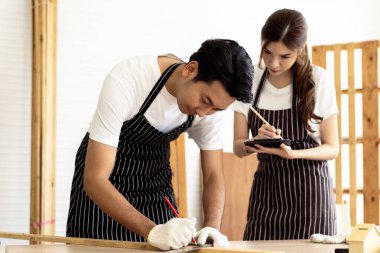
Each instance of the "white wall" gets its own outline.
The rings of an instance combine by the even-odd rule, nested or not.
[[[31,87],[31,24],[30,5],[29,1],[0,0],[0,231],[23,231],[27,232],[29,228],[29,215],[30,163],[31,103],[30,99]]]
[[[309,25],[309,45],[327,44],[380,39],[380,1],[374,0],[311,0],[307,1],[285,0],[252,1],[246,0],[194,0],[190,1],[172,0],[59,0],[58,8],[57,117],[57,199],[56,231],[58,235],[64,235],[72,174],[73,173],[75,152],[87,128],[92,116],[104,77],[113,65],[128,56],[155,52],[166,53],[171,52],[186,60],[192,53],[198,49],[202,41],[214,37],[235,39],[246,48],[255,63],[257,62],[260,42],[260,30],[266,19],[272,12],[280,8],[294,8],[304,13]],[[15,0],[0,0],[0,106],[0,182],[12,182],[6,184],[0,183],[0,231],[9,231],[28,232],[29,206],[28,195],[20,191],[27,191],[29,186],[30,110],[30,37],[31,33],[29,1]],[[199,159],[187,159],[189,215],[201,218]],[[232,132],[231,113],[228,113],[227,121],[229,126],[225,128],[225,150],[231,150]],[[198,157],[199,152],[192,140],[187,140],[186,157]],[[9,80],[18,80],[19,86],[12,84]],[[23,108],[19,114],[15,112],[16,108]],[[22,148],[15,147],[16,144],[23,144]],[[13,11],[17,15],[10,15]]]

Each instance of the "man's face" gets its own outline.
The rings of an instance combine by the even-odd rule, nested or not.
[[[212,81],[211,83],[207,83],[202,81],[198,81],[196,82],[191,79],[185,81],[184,86],[183,84],[177,93],[177,101],[180,111],[185,114],[193,115],[197,115],[201,117],[206,115],[210,115],[218,111],[224,110],[236,100],[236,99],[230,96],[220,81]]]

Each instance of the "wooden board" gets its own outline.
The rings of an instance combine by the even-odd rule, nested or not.
[[[252,155],[242,158],[237,157],[232,153],[223,153],[223,172],[225,180],[226,190],[226,195],[225,206],[221,226],[221,232],[227,236],[231,240],[242,240],[244,231],[246,225],[248,205],[252,182],[254,173],[256,170],[258,162],[256,155]]]
[[[185,144],[185,135],[182,133],[178,138],[170,143],[170,167],[171,165],[173,175],[172,180],[173,190],[176,197],[176,201],[179,214],[182,217],[188,217],[187,210],[187,186],[186,179]]]
[[[341,50],[340,46],[334,46],[334,80],[336,93],[336,97],[339,114],[338,115],[338,136],[340,145],[339,146],[340,150],[342,149],[342,131],[341,127],[342,117],[342,103],[341,99],[342,95],[341,82]],[[335,184],[336,204],[342,204],[343,202],[342,171],[342,155],[340,151],[338,155],[335,161]]]
[[[111,252],[115,249],[122,249],[129,252],[136,252],[140,251],[145,252],[153,252],[162,251],[146,243],[125,241],[113,240],[92,239],[86,238],[80,238],[57,236],[41,235],[20,233],[0,232],[0,238],[6,238],[24,240],[29,240],[32,242],[44,242],[65,243],[65,245],[57,246],[65,249],[61,252],[72,252],[70,250],[71,246],[82,246],[73,248],[76,249],[92,252],[93,249],[87,247],[98,246],[93,250],[96,250],[100,247],[106,247],[105,252]],[[243,252],[262,253],[280,253],[277,251],[248,249],[242,249],[242,250],[235,248],[223,249],[219,248],[209,247],[201,248],[197,245],[190,245],[175,251],[178,252],[187,252],[218,253],[226,252],[227,253],[239,253]],[[28,247],[25,252],[34,252],[34,248],[38,252],[51,252],[56,252],[55,248],[56,245],[48,245],[51,247],[33,247],[34,245]],[[14,246],[9,249],[7,248],[6,252],[11,252],[14,248],[14,252],[23,252],[24,248],[17,248],[21,246]],[[70,246],[67,251],[64,246]]]
[[[356,214],[357,204],[357,198],[356,167],[356,139],[355,114],[356,108],[355,99],[354,60],[354,48],[352,45],[348,45],[347,47],[348,63],[348,99],[349,131],[349,137],[348,135],[349,143],[349,162],[350,200],[350,219],[352,225],[356,225],[356,220],[357,212]]]
[[[287,241],[231,241],[231,249],[206,248],[193,251],[199,253],[223,253],[221,252],[230,253],[234,252],[237,253],[242,252],[261,253],[278,253],[282,252],[287,253],[299,253],[303,252],[314,253],[334,253],[336,248],[348,248],[348,244],[320,244],[312,243],[307,240],[291,240]],[[158,252],[156,251],[131,249],[109,248],[90,246],[57,244],[55,245],[29,245],[7,246],[6,251],[8,253],[83,253],[101,253],[99,252],[116,253],[123,252],[127,253],[131,252],[146,253]],[[5,252],[4,246],[2,251],[0,246],[0,252],[4,252]],[[168,253],[173,252],[180,252],[178,251],[167,251]]]
[[[363,43],[362,57],[363,85],[363,173],[364,181],[363,185],[364,199],[364,222],[367,223],[379,224],[380,220],[379,179],[379,152],[378,139],[379,135],[378,108],[378,93],[377,88],[378,84],[377,75],[378,64],[377,53],[378,43],[376,41]]]
[[[57,6],[57,0],[33,0],[33,44],[32,89],[32,127],[31,160],[31,176],[30,219],[30,232],[40,234],[54,234],[55,230],[55,190],[56,142],[56,48]]]

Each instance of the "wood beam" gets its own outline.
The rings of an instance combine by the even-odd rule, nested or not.
[[[187,191],[186,172],[185,149],[185,137],[182,133],[176,140],[171,142],[170,145],[171,154],[170,159],[170,164],[172,169],[173,175],[172,179],[173,189],[176,196],[176,200],[179,214],[182,217],[187,217]]]
[[[379,151],[378,138],[379,134],[378,119],[378,85],[377,74],[378,66],[377,51],[378,45],[377,41],[371,41],[362,43],[362,64],[363,86],[363,175],[364,181],[363,185],[364,197],[364,223],[370,223],[379,224],[380,220],[380,206],[378,190],[379,188]]]
[[[97,246],[104,247],[119,248],[128,249],[132,249],[137,252],[142,252],[138,250],[145,250],[149,252],[164,252],[153,246],[147,243],[112,240],[95,239],[83,238],[63,237],[57,236],[50,236],[31,234],[0,232],[0,238],[6,238],[24,240],[49,241],[50,242],[63,243],[77,245]],[[188,252],[211,253],[283,253],[283,251],[278,251],[254,249],[223,248],[215,248],[208,245],[204,247],[197,245],[190,245],[177,250],[173,250],[176,252]]]
[[[33,42],[32,91],[32,112],[31,167],[31,185],[30,208],[30,232],[36,234],[44,234],[53,235],[55,231],[54,219],[55,215],[55,178],[56,156],[55,152],[56,146],[56,44],[57,10],[57,0],[33,0],[32,5],[33,37],[32,44]]]

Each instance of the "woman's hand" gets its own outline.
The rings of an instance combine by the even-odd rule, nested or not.
[[[265,139],[282,138],[281,135],[281,129],[276,129],[274,126],[264,124],[259,128],[258,133],[254,138],[255,139]],[[243,143],[242,147],[244,151],[246,154],[255,153],[270,153],[268,152],[263,152],[265,151],[261,148],[269,149],[259,145],[255,145],[255,147],[247,146]]]
[[[256,139],[264,139],[277,138],[281,138],[281,129],[277,129],[274,127],[270,125],[263,124],[260,128],[259,127],[258,133],[256,137],[253,138]]]
[[[282,143],[279,148],[270,148],[262,146],[257,144],[255,146],[258,148],[255,148],[255,152],[258,153],[265,153],[270,154],[277,155],[283,158],[288,159],[294,159],[298,157],[296,157],[296,153],[295,151],[291,149],[291,147],[286,145],[283,143]]]
[[[255,148],[246,146],[245,149],[249,152],[260,153],[264,153],[276,155],[286,159],[292,159],[296,158],[295,153],[291,148],[291,147],[284,144],[281,144],[279,148],[271,148],[262,146],[256,143]],[[258,131],[258,135],[253,139],[265,139],[282,138],[281,135],[281,129],[277,129],[274,127],[270,125],[263,124]]]

